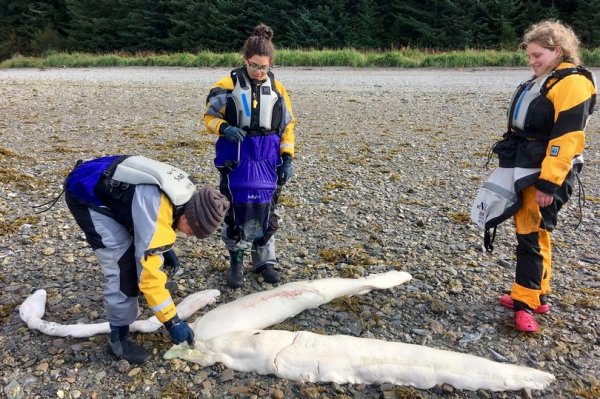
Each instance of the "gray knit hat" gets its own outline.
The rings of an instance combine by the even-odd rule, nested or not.
[[[211,187],[205,186],[198,190],[192,197],[185,206],[184,213],[193,232],[196,237],[201,239],[205,238],[214,233],[221,224],[225,216],[230,204],[226,197]]]

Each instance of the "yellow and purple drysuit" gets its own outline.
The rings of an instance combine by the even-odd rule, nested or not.
[[[281,164],[281,157],[285,154],[294,157],[294,129],[295,121],[290,100],[284,86],[269,72],[263,81],[253,81],[248,75],[246,69],[242,67],[232,71],[230,75],[218,81],[210,90],[206,103],[207,109],[204,115],[204,122],[209,133],[220,135],[227,126],[235,126],[243,129],[247,133],[242,143],[231,143],[221,136],[216,140],[214,164],[220,173],[220,190],[229,200],[232,205],[229,209],[225,218],[226,227],[222,231],[222,238],[229,251],[237,251],[245,249],[251,242],[253,266],[256,270],[268,264],[276,264],[274,235],[278,227],[279,218],[276,212],[276,205],[282,188],[277,183],[277,166]]]
[[[176,308],[169,292],[165,287],[167,276],[163,270],[163,253],[171,249],[176,239],[174,225],[183,210],[183,205],[190,200],[196,188],[189,176],[178,168],[140,156],[109,156],[78,163],[65,180],[65,190],[66,202],[76,221],[85,234],[87,241],[94,251],[106,277],[104,292],[104,303],[108,320],[111,325],[124,326],[131,324],[139,315],[138,298],[140,290],[160,322],[164,323],[176,316]]]
[[[508,113],[508,130],[502,141],[495,144],[493,151],[499,155],[499,166],[484,184],[473,205],[472,218],[480,227],[486,229],[486,248],[492,249],[488,230],[512,215],[514,219],[517,239],[517,259],[516,276],[511,291],[515,310],[536,309],[550,292],[551,264],[551,249],[550,234],[556,225],[558,212],[571,196],[576,176],[582,169],[585,140],[584,131],[588,118],[592,114],[596,99],[596,84],[594,76],[587,70],[564,61],[549,74],[528,80],[519,85],[513,96]],[[541,209],[535,200],[536,190],[553,195],[553,203]]]

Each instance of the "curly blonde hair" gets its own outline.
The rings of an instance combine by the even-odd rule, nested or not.
[[[558,21],[549,20],[545,20],[531,26],[525,33],[521,44],[521,48],[525,48],[529,44],[533,42],[545,48],[553,50],[557,47],[561,47],[562,55],[557,61],[557,65],[561,62],[569,62],[577,65],[581,65],[580,50],[580,41],[572,29],[572,28]]]

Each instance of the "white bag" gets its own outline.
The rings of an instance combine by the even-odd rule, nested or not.
[[[493,249],[493,242],[497,225],[514,215],[521,205],[520,191],[525,187],[534,183],[537,179],[540,169],[538,168],[507,168],[497,167],[487,179],[480,190],[479,190],[471,208],[471,219],[479,228],[485,232],[484,237],[484,244],[487,250],[491,252]],[[490,229],[493,229],[493,235],[490,235]]]

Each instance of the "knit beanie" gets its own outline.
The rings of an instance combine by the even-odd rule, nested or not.
[[[207,237],[216,231],[223,221],[230,204],[226,197],[212,187],[206,186],[198,190],[187,203],[184,208],[184,213],[193,232],[196,237],[202,239]]]

